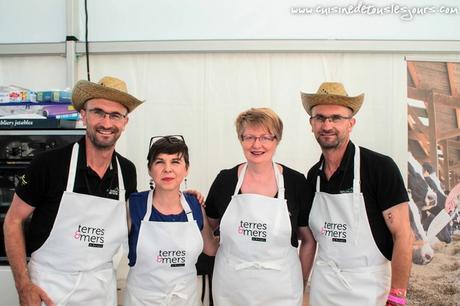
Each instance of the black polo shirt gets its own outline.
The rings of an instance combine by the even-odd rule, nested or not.
[[[290,218],[291,226],[291,245],[297,248],[298,242],[297,231],[298,227],[307,226],[307,213],[310,209],[305,205],[308,198],[307,193],[307,182],[303,174],[282,164],[285,193],[284,197],[286,200]],[[238,179],[238,168],[240,164],[230,169],[221,170],[212,184],[206,200],[206,213],[208,217],[218,219],[222,218],[233,196]]]
[[[395,162],[389,157],[362,147],[360,147],[360,183],[365,203],[367,215],[374,239],[379,249],[385,257],[391,260],[393,247],[393,243],[392,236],[385,223],[382,212],[391,207],[409,200],[402,176]],[[324,171],[319,169],[324,159],[323,154],[318,162],[309,171],[307,177],[310,198],[307,207],[311,207],[313,200],[313,196],[316,189],[316,181],[318,174],[320,177],[320,191],[332,194],[349,193],[353,192],[354,162],[355,145],[350,141],[347,147],[340,165],[334,174],[327,181]]]
[[[35,208],[26,238],[26,247],[28,255],[39,248],[47,239],[53,226],[63,193],[66,189],[70,162],[73,144],[45,152],[37,156],[25,172],[24,178],[20,180],[16,188],[16,194],[27,203]],[[127,200],[132,192],[136,192],[137,181],[135,165],[131,162],[117,153],[113,154],[110,166],[101,179],[86,163],[85,136],[79,142],[79,151],[77,167],[73,191],[77,193],[88,194],[106,198],[118,199],[118,179],[116,157],[117,157],[121,168],[126,192],[125,196]]]

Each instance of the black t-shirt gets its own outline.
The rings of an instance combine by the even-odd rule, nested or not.
[[[384,220],[382,212],[391,207],[404,202],[408,202],[408,195],[400,172],[394,161],[389,157],[370,150],[365,148],[360,147],[360,173],[361,191],[363,194],[367,214],[373,237],[380,251],[387,259],[391,260],[393,247],[393,243],[392,236]],[[354,144],[350,141],[344,154],[344,156],[339,167],[328,181],[323,171],[318,169],[324,160],[322,155],[319,162],[314,165],[309,171],[307,177],[309,192],[308,206],[311,207],[316,189],[316,182],[318,174],[320,175],[320,181],[321,191],[332,194],[349,193],[353,192],[354,162],[354,158],[355,148]]]
[[[49,151],[37,156],[26,170],[24,177],[16,187],[16,194],[24,201],[35,208],[26,238],[26,249],[29,254],[41,247],[48,237],[53,226],[59,207],[62,195],[66,188],[73,144]],[[136,169],[132,162],[115,152],[112,157],[112,162],[102,179],[90,168],[86,164],[85,137],[79,141],[79,153],[74,188],[74,192],[79,193],[114,199],[118,199],[118,184],[117,165],[115,155],[118,159],[122,172],[126,192],[125,196],[127,200],[132,192],[136,192],[137,184]]]
[[[307,193],[311,192],[307,187],[307,181],[303,174],[285,166],[281,165],[283,169],[283,173],[285,193],[285,197],[289,211],[292,231],[291,240],[292,246],[298,247],[297,230],[298,227],[307,226],[307,211],[311,210],[307,208],[308,199],[312,197]],[[238,170],[239,164],[233,168],[220,171],[212,185],[206,200],[206,213],[208,217],[216,219],[221,219],[227,208],[233,195],[238,179]]]

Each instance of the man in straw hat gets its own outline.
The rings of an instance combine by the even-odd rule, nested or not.
[[[309,225],[317,243],[318,251],[311,279],[310,296],[310,305],[394,305],[404,305],[411,265],[412,245],[412,235],[409,221],[408,196],[399,170],[391,158],[365,148],[354,145],[350,140],[350,134],[356,122],[354,116],[362,106],[364,94],[350,98],[341,83],[323,83],[316,94],[301,93],[303,106],[309,115],[312,131],[322,150],[321,159],[309,170],[307,178],[311,191]]]
[[[68,146],[44,153],[34,160],[21,179],[4,222],[6,250],[13,273],[21,305],[40,305],[42,301],[47,305],[92,305],[96,306],[117,305],[116,294],[116,280],[112,259],[127,235],[126,211],[125,202],[131,193],[136,191],[136,170],[134,164],[115,151],[115,144],[128,123],[128,114],[143,102],[127,93],[126,84],[121,80],[111,77],[105,77],[98,83],[79,81],[74,87],[72,97],[73,106],[79,112],[86,127],[86,135],[80,141]],[[23,237],[22,223],[33,213],[26,244]],[[26,250],[31,253],[30,263],[26,265]]]

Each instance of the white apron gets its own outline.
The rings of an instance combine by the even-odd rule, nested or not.
[[[325,305],[329,306],[336,305],[364,305],[369,306],[376,305],[380,306],[385,305],[390,286],[390,262],[382,255],[373,238],[367,215],[363,196],[360,190],[360,149],[356,146],[354,165],[353,193],[331,194],[320,192],[320,177],[317,178],[316,191],[309,219],[309,226],[312,231],[318,246],[316,261],[312,273],[310,292],[310,306]]]
[[[215,265],[213,275],[213,296],[216,306],[249,306],[253,305],[274,306],[296,306],[302,304],[303,292],[303,285],[301,267],[297,249],[291,245],[291,225],[286,201],[284,197],[284,181],[277,166],[273,164],[278,187],[278,199],[255,194],[238,194],[244,179],[247,163],[240,173],[234,194],[222,218],[220,225],[220,246],[216,255]]]
[[[113,268],[112,258],[127,237],[127,229],[124,185],[120,166],[117,159],[119,190],[119,199],[115,200],[73,192],[78,156],[79,146],[77,142],[73,147],[66,190],[63,194],[55,221],[49,236],[43,245],[31,255],[29,266],[30,275],[33,283],[44,289],[57,306],[96,306],[117,305],[115,272]]]
[[[170,306],[196,306],[201,305],[197,292],[197,276],[195,264],[203,249],[203,240],[201,234],[188,203],[182,193],[181,198],[181,203],[187,217],[188,222],[163,222],[149,221],[152,209],[152,197],[153,191],[149,191],[146,213],[141,223],[137,246],[137,255],[136,264],[130,268],[127,280],[127,285],[124,302],[125,306],[157,305]]]

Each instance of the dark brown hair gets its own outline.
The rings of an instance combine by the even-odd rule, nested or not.
[[[173,136],[165,136],[160,138],[151,144],[147,157],[149,170],[153,162],[158,156],[160,154],[178,154],[182,158],[183,156],[187,169],[189,166],[189,157],[188,148],[184,141],[179,139],[175,137],[171,138]],[[172,141],[170,140],[175,139]]]

